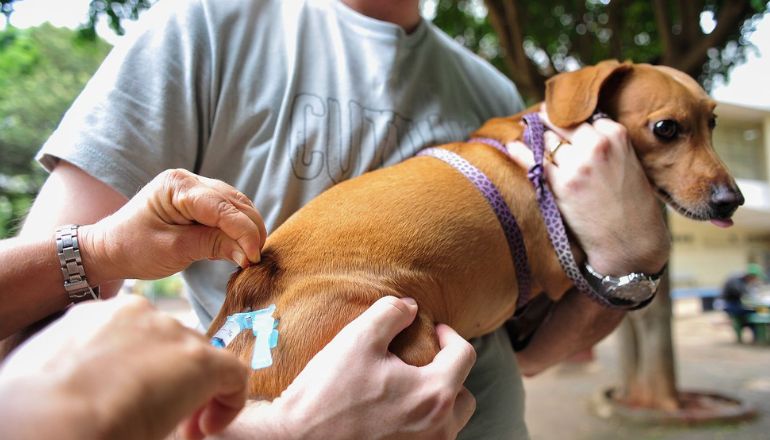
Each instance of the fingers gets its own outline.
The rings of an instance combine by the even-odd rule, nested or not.
[[[228,352],[216,350],[220,354],[227,355],[219,360],[219,373],[215,373],[219,381],[218,393],[204,409],[202,413],[199,425],[203,434],[210,435],[222,431],[237,415],[245,405],[247,397],[249,370],[234,356]]]
[[[260,251],[266,240],[266,230],[262,218],[248,198],[231,186],[218,180],[201,177],[184,170],[172,170],[165,172],[164,185],[167,189],[163,192],[171,195],[164,201],[164,210],[172,212],[177,211],[184,219],[220,230],[228,238],[236,243],[241,251],[239,255],[227,246],[219,246],[228,252],[224,254],[213,252],[216,240],[209,241],[206,255],[233,260],[244,267],[242,255],[250,262],[258,262],[260,258]],[[211,238],[219,238],[210,233]]]
[[[202,407],[193,413],[192,415],[180,422],[177,429],[177,433],[185,440],[201,440],[205,438],[205,433],[201,430],[200,423],[201,415],[203,411]]]
[[[449,386],[459,386],[464,382],[476,360],[476,354],[471,344],[454,331],[452,328],[444,324],[437,324],[436,329],[441,349],[429,366],[432,370],[439,369],[445,372],[445,377]]]
[[[204,408],[199,421],[199,425],[201,432],[208,436],[221,432],[234,420],[244,405],[245,399],[245,395],[238,396],[237,405],[233,405],[232,397],[228,396],[223,396],[210,402],[208,406]]]
[[[240,410],[244,405],[246,400],[249,371],[247,367],[231,352],[220,350],[207,345],[206,348],[211,354],[209,371],[206,373],[212,377],[208,380],[216,386],[216,394],[215,399],[223,406],[236,410]]]
[[[388,346],[395,337],[399,333],[412,323],[417,313],[417,305],[412,298],[401,299],[391,296],[386,296],[378,300],[368,309],[344,328],[339,334],[355,339],[369,339],[371,343],[366,346],[377,352],[384,352],[388,350]]]
[[[189,248],[189,254],[195,254],[197,258],[222,259],[228,259],[237,265],[243,268],[247,267],[250,263],[250,261],[241,247],[236,241],[227,236],[224,232],[217,228],[199,225],[189,227],[199,229],[189,236],[198,236],[198,242],[186,241],[181,245]],[[207,253],[199,255],[203,251]]]
[[[232,353],[219,350],[206,346],[206,362],[201,363],[203,377],[197,382],[199,387],[204,388],[206,384],[210,384],[211,389],[202,391],[202,399],[208,399],[205,405],[196,410],[193,414],[181,423],[179,429],[184,438],[191,439],[201,439],[224,430],[235,418],[245,405],[247,397],[248,369]]]
[[[597,118],[591,123],[583,123],[571,129],[566,129],[555,126],[551,123],[546,113],[540,113],[540,117],[549,129],[545,135],[546,148],[551,152],[562,141],[562,146],[554,156],[552,162],[544,164],[548,181],[560,187],[569,182],[573,187],[576,183],[575,177],[584,176],[601,166],[610,162],[619,154],[623,156],[632,152],[625,127],[606,117]]]
[[[216,179],[212,179],[200,176],[199,178],[201,181],[225,195],[245,214],[250,218],[259,229],[260,249],[264,246],[267,234],[263,219],[249,198],[242,193],[226,183]]]
[[[557,126],[550,121],[548,115],[544,110],[538,113],[541,120],[547,129],[557,134],[562,138],[569,140],[571,140],[573,134],[576,129],[568,129]]]
[[[632,150],[630,141],[629,141],[626,127],[606,117],[594,120],[592,125],[593,129],[610,141],[613,145],[624,148],[628,151]]]
[[[606,141],[610,141],[614,144],[622,143],[627,144],[626,139],[627,134],[624,126],[612,120],[608,117],[601,117],[590,123],[583,123],[571,129],[567,129],[556,126],[552,123],[545,112],[541,112],[539,115],[545,126],[560,137],[567,140],[571,143],[582,145],[598,145],[601,147],[607,147]]]
[[[611,144],[621,144],[625,139],[625,127],[607,118],[597,119],[593,124],[583,123],[572,129],[567,129],[556,126],[552,123],[545,112],[540,112],[539,115],[547,129],[544,134],[546,153],[546,168],[553,168],[556,164],[579,165],[588,159],[595,160],[605,160],[609,153]],[[530,148],[518,140],[505,145],[512,159],[520,166],[525,169],[530,169],[534,164],[534,158]],[[583,146],[582,148],[566,148],[573,144]],[[556,159],[557,148],[560,159]]]
[[[506,148],[513,161],[522,168],[527,170],[535,165],[534,157],[531,150],[523,143],[519,141],[507,143]]]
[[[454,408],[454,420],[458,423],[457,432],[458,432],[468,423],[476,409],[476,400],[467,388],[463,386],[457,395]]]
[[[217,192],[201,186],[197,186],[186,190],[178,200],[178,206],[185,216],[201,224],[219,229],[230,238],[236,241],[248,259],[254,262],[259,261],[260,242],[259,233],[259,227],[242,211],[235,206],[231,200]]]

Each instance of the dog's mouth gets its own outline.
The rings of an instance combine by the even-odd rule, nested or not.
[[[702,221],[709,221],[716,226],[725,228],[733,225],[733,221],[730,216],[724,217],[719,217],[712,209],[700,209],[696,211],[690,209],[678,203],[669,192],[660,187],[655,186],[655,188],[659,197],[667,204],[672,207],[675,211],[684,216],[693,220]]]

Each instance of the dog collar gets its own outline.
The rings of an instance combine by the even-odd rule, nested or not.
[[[517,278],[519,291],[517,301],[517,309],[528,301],[531,288],[531,277],[525,245],[521,231],[514,217],[499,191],[489,178],[480,170],[465,159],[453,152],[442,148],[435,147],[423,150],[416,155],[421,156],[429,156],[442,160],[457,170],[473,183],[476,188],[485,198],[494,212],[504,232],[514,264]],[[507,154],[503,146],[499,145],[498,149]]]
[[[596,294],[582,275],[572,253],[564,224],[552,193],[546,184],[543,165],[545,147],[544,146],[544,126],[537,113],[530,113],[523,116],[526,127],[524,133],[524,142],[532,151],[535,163],[528,172],[528,177],[535,189],[539,208],[545,224],[549,238],[556,252],[558,260],[564,272],[580,291],[588,293],[593,298],[602,303],[606,302],[603,298]]]
[[[225,323],[215,334],[210,341],[211,345],[220,348],[226,348],[243,330],[251,329],[255,338],[251,364],[251,368],[255,370],[265,368],[272,365],[271,349],[277,345],[278,339],[278,332],[276,328],[278,322],[272,315],[276,308],[275,303],[266,308],[254,311],[237,313],[228,316]]]

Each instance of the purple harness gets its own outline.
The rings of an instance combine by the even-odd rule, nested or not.
[[[525,247],[521,231],[514,217],[497,188],[485,174],[465,159],[453,152],[442,148],[430,148],[420,151],[417,156],[430,156],[441,160],[449,164],[470,180],[486,199],[496,216],[503,229],[514,264],[518,283],[519,292],[517,300],[517,308],[525,304],[529,298],[531,287],[531,276]],[[500,148],[505,152],[501,144]]]
[[[522,117],[526,124],[524,135],[524,142],[533,152],[535,164],[527,174],[536,191],[539,209],[544,220],[549,238],[556,252],[558,260],[564,272],[579,290],[604,306],[616,308],[592,289],[584,278],[572,253],[564,224],[552,193],[546,184],[543,165],[545,147],[544,142],[544,127],[537,113],[531,113]],[[443,148],[429,148],[420,152],[417,156],[431,156],[442,160],[455,168],[471,181],[487,200],[495,213],[504,231],[514,263],[519,285],[518,308],[525,304],[530,296],[531,282],[531,274],[521,231],[515,219],[498,190],[488,177],[462,157]],[[508,151],[499,140],[488,138],[473,138],[468,141],[486,144],[509,156]]]

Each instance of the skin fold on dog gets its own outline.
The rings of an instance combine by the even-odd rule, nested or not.
[[[499,328],[515,311],[518,287],[514,266],[504,233],[488,203],[471,182],[448,164],[431,157],[414,157],[394,166],[374,171],[336,185],[303,207],[268,237],[260,263],[234,273],[229,283],[225,303],[209,329],[209,337],[219,329],[229,314],[276,305],[275,317],[279,320],[279,342],[272,352],[274,366],[254,371],[250,379],[251,398],[271,399],[281,394],[312,357],[346,325],[382,296],[413,297],[420,307],[416,321],[394,340],[389,349],[408,363],[420,366],[429,363],[439,350],[434,323],[447,323],[466,339],[481,336]],[[670,68],[609,61],[552,78],[547,84],[546,105],[552,123],[569,128],[585,121],[598,108],[627,128],[630,139],[648,177],[662,199],[680,213],[692,219],[722,221],[729,218],[743,199],[733,179],[710,145],[715,104],[691,77]],[[480,143],[457,142],[441,146],[460,155],[484,172],[497,186],[520,226],[530,263],[533,296],[542,293],[557,301],[572,285],[560,267],[537,206],[534,190],[524,171],[501,152]],[[494,138],[504,143],[522,139],[522,114],[489,120],[473,136]],[[228,346],[248,364],[255,339],[250,331],[244,331]],[[586,258],[573,241],[572,249],[579,264]]]

